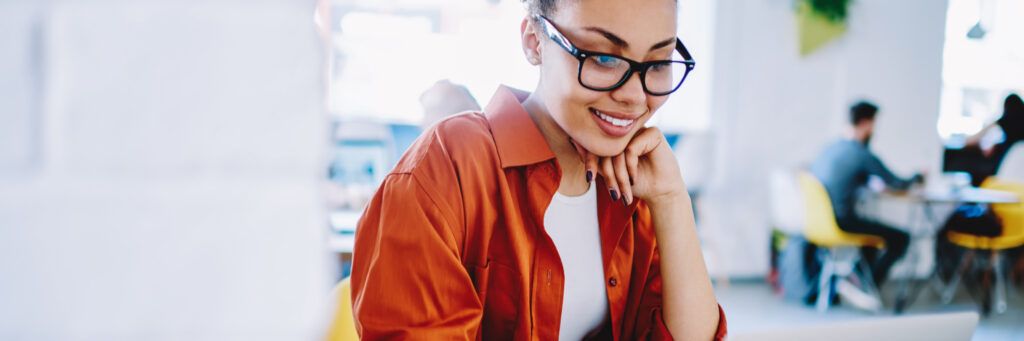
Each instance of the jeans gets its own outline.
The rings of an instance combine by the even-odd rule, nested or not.
[[[895,262],[906,254],[910,238],[909,234],[898,229],[877,222],[864,219],[854,216],[837,219],[838,225],[845,232],[878,236],[885,241],[885,251],[879,259],[877,249],[869,247],[862,248],[862,253],[870,266],[874,282],[880,287],[887,278],[889,271]]]

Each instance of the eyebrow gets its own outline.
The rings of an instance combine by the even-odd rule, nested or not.
[[[591,27],[584,27],[584,31],[585,30],[593,32],[600,34],[611,42],[615,45],[621,48],[625,49],[629,47],[629,44],[623,39],[612,33],[608,31],[598,27]],[[651,46],[650,51],[656,50],[667,46],[674,43],[675,39],[676,38],[672,37],[657,43]]]

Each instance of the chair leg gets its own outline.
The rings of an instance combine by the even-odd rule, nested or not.
[[[875,283],[873,278],[873,274],[870,267],[865,259],[861,258],[858,262],[860,266],[862,275],[864,276],[863,280],[865,284],[865,288],[872,294],[878,298],[881,303],[881,294],[880,287]]]
[[[1019,300],[1024,298],[1020,293],[1020,288],[1024,287],[1020,284],[1024,284],[1018,280],[1024,273],[1024,267],[1020,267],[1024,264],[1024,254],[1015,255],[1009,252],[1004,252],[1001,257],[1006,266],[1004,270],[1005,271],[1007,294],[1007,301]]]
[[[991,263],[994,268],[996,277],[995,282],[995,300],[994,304],[995,312],[998,314],[1004,313],[1007,308],[1006,290],[1007,280],[1006,274],[1003,268],[1001,253],[996,250],[992,250],[992,261]]]
[[[961,260],[956,270],[950,279],[950,283],[947,284],[941,294],[941,300],[943,304],[949,304],[952,300],[955,294],[962,276],[970,263],[974,255],[975,250],[968,250]]]
[[[874,281],[874,277],[869,265],[865,259],[859,258],[856,263],[861,269],[861,273],[863,276],[864,290],[876,300],[878,304],[876,308],[871,310],[873,313],[877,314],[881,313],[884,305],[880,288]]]
[[[831,253],[830,251],[822,263],[822,268],[818,283],[819,285],[818,292],[818,296],[816,304],[816,309],[820,312],[824,312],[828,309],[831,302],[831,282],[834,271],[834,264],[831,258]]]

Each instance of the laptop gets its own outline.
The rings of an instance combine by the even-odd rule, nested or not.
[[[927,314],[895,317],[873,318],[840,322],[834,322],[744,333],[737,333],[728,337],[730,341],[756,340],[761,341],[821,340],[838,341],[884,340],[931,341],[970,341],[980,318],[976,312],[960,312],[955,313]]]

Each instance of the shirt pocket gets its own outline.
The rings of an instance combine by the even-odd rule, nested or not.
[[[513,267],[487,260],[485,265],[469,265],[470,273],[477,295],[484,304],[480,335],[482,340],[509,340],[514,339],[521,306],[520,277],[517,271]]]

